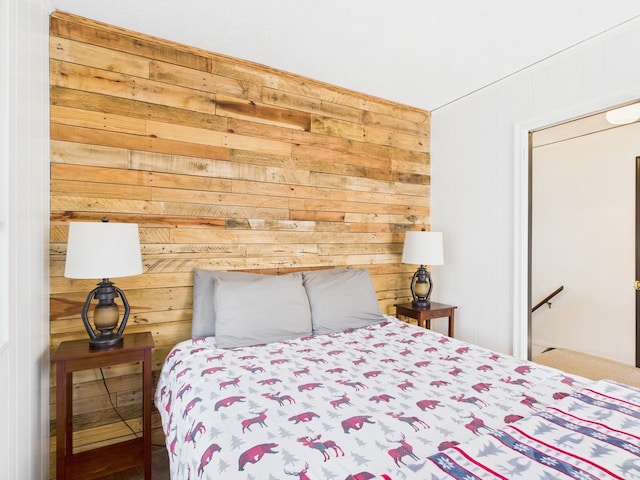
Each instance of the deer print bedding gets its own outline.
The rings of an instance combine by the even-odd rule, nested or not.
[[[384,322],[357,329],[249,347],[217,349],[214,337],[196,338],[177,344],[165,360],[154,399],[161,416],[173,479],[329,479],[352,480],[378,478],[423,479],[432,463],[427,457],[531,415],[584,386],[585,381],[559,371],[503,355],[389,317]]]

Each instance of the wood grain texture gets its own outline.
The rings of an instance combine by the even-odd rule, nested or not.
[[[68,279],[63,276],[69,221],[99,221],[104,215],[116,222],[133,222],[139,225],[145,274],[115,280],[132,305],[127,333],[151,331],[156,347],[153,352],[154,377],[173,344],[190,337],[194,269],[249,270],[273,274],[312,268],[349,265],[370,269],[382,311],[393,314],[393,304],[410,299],[408,286],[415,266],[400,263],[404,231],[429,228],[430,208],[430,113],[357,93],[263,66],[159,39],[57,11],[50,18],[51,146],[50,312],[52,352],[62,341],[87,337],[79,317],[82,303],[97,281]],[[97,372],[78,372],[74,388],[78,448],[85,449],[131,435],[114,415]],[[140,430],[140,412],[133,408],[140,393],[135,386],[139,365],[104,369],[114,402],[136,430]],[[52,373],[52,413],[54,409],[55,377]]]

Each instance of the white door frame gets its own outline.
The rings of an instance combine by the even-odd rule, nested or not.
[[[513,265],[514,281],[512,353],[516,358],[530,359],[530,336],[531,306],[530,291],[530,167],[529,136],[530,132],[569,121],[606,110],[610,108],[640,99],[640,84],[634,88],[619,92],[610,93],[573,105],[514,123],[514,231],[513,240],[514,252]]]

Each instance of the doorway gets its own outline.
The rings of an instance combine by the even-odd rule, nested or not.
[[[531,136],[530,193],[531,197],[529,250],[530,254],[530,306],[563,286],[559,294],[530,316],[529,335],[529,356],[545,348],[566,348],[632,365],[639,363],[640,327],[636,315],[637,310],[633,282],[637,278],[635,270],[636,228],[636,156],[639,150],[640,124],[634,124],[616,127],[607,123],[602,113],[549,128],[534,131]]]

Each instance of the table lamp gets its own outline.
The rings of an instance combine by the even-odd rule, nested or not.
[[[103,348],[119,345],[122,341],[122,335],[129,316],[130,308],[124,292],[113,284],[108,278],[131,276],[141,274],[143,270],[138,229],[138,224],[120,223],[109,223],[107,218],[100,222],[70,222],[64,277],[79,279],[103,279],[88,295],[81,314],[84,325],[90,338],[90,347]],[[88,311],[94,298],[99,299],[93,314],[93,322],[99,334],[91,326],[88,319]],[[114,300],[119,296],[126,310],[118,327],[120,316],[118,306]]]
[[[402,258],[403,263],[420,265],[412,277],[411,286],[411,291],[413,299],[413,307],[426,309],[430,307],[430,297],[433,287],[433,283],[429,272],[424,265],[443,265],[443,244],[441,232],[429,232],[422,228],[422,231],[406,231],[405,236]]]

